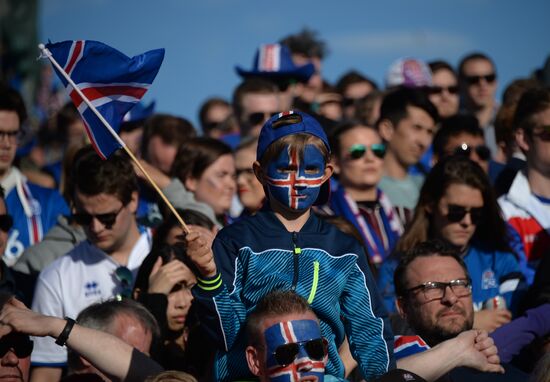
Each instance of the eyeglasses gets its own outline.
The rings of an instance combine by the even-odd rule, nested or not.
[[[128,268],[124,266],[119,266],[115,271],[115,277],[120,283],[122,287],[122,291],[115,296],[119,301],[123,298],[131,298],[132,292],[133,280],[134,280],[132,272]]]
[[[481,160],[485,161],[489,160],[491,156],[491,152],[489,148],[485,145],[478,145],[474,147],[464,143],[461,144],[454,149],[454,154],[463,155],[469,158],[473,149]]]
[[[21,134],[21,130],[18,130],[14,131],[0,131],[0,140],[6,139],[11,142],[15,142],[16,141],[20,138]]]
[[[322,361],[328,352],[328,341],[324,338],[319,338],[306,341],[303,341],[281,345],[277,347],[273,353],[275,359],[280,366],[287,366],[293,363],[300,351],[301,346],[303,348],[311,359],[315,361]]]
[[[450,94],[458,94],[460,88],[456,85],[453,86],[444,87],[440,86],[432,86],[428,88],[428,93],[433,95],[436,94],[440,94],[444,92],[442,91],[446,91]]]
[[[353,144],[348,151],[349,157],[354,160],[362,158],[367,152],[369,146],[362,144]],[[375,156],[381,159],[384,158],[386,151],[386,146],[383,144],[371,144],[370,148]]]
[[[255,112],[248,115],[248,122],[250,126],[255,126],[261,124],[268,119],[274,116],[279,114],[279,112]]]
[[[497,77],[495,73],[491,73],[493,74],[484,75],[480,75],[466,76],[464,78],[466,82],[470,85],[479,84],[483,78],[484,81],[488,83],[493,83],[496,79]]]
[[[25,358],[30,356],[33,350],[33,341],[30,340],[28,336],[20,333],[11,333],[1,338],[0,343],[0,357],[3,357],[11,348],[18,358]]]
[[[448,207],[448,212],[446,216],[447,220],[453,223],[457,223],[463,220],[466,214],[470,213],[470,219],[472,224],[477,225],[481,220],[483,216],[483,207],[473,208],[467,208],[462,206],[450,204]]]
[[[73,214],[72,219],[78,224],[84,226],[89,226],[95,217],[102,225],[104,225],[106,229],[111,229],[115,223],[118,215],[126,205],[122,205],[118,211],[110,213],[100,214],[95,214],[81,213],[83,212]]]
[[[545,125],[547,126],[539,126],[533,129],[532,131],[532,135],[536,137],[537,137],[543,141],[550,141],[550,125]]]
[[[457,279],[447,282],[439,282],[429,281],[408,289],[405,291],[409,293],[419,290],[423,291],[424,297],[428,300],[434,300],[443,298],[445,295],[447,287],[450,287],[454,294],[458,297],[465,297],[471,294],[471,290],[472,288],[470,279]]]
[[[7,214],[3,214],[1,215],[0,216],[0,230],[7,232],[12,228],[13,224],[13,219],[11,215]]]

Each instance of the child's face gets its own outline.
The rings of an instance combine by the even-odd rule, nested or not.
[[[323,154],[316,146],[309,144],[304,147],[303,160],[301,160],[296,149],[286,146],[279,155],[268,165],[266,173],[266,186],[271,197],[275,198],[278,202],[291,209],[296,210],[302,210],[307,209],[313,205],[319,194],[321,185],[325,182],[325,169],[326,165]]]

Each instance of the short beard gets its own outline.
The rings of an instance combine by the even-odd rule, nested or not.
[[[423,321],[417,309],[413,308],[408,311],[414,313],[407,316],[408,323],[415,332],[418,335],[431,347],[432,347],[442,342],[455,337],[462,332],[472,329],[473,325],[473,317],[469,319],[464,320],[463,324],[459,327],[454,326],[451,328],[445,328],[438,326],[431,326],[431,324]],[[467,312],[463,312],[465,317]]]

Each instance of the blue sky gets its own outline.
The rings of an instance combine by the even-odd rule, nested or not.
[[[172,113],[187,118],[196,123],[198,107],[209,96],[220,96],[230,99],[233,88],[240,82],[233,66],[251,67],[254,53],[259,44],[272,42],[306,27],[316,30],[329,46],[330,52],[323,65],[323,75],[331,83],[346,71],[353,68],[362,72],[382,85],[385,72],[393,60],[407,55],[427,60],[444,59],[455,65],[465,53],[477,50],[485,51],[496,61],[499,78],[499,93],[512,79],[528,75],[543,64],[550,51],[548,40],[550,33],[550,2],[543,0],[521,1],[503,0],[428,0],[340,1],[282,0],[274,1],[252,0],[42,0],[40,12],[40,37],[42,41],[57,41],[80,39],[91,39],[104,42],[131,56],[156,48],[166,48],[166,56],[158,76],[145,98],[146,102],[156,99],[157,111]]]

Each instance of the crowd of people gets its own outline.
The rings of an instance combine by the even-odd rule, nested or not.
[[[323,79],[322,63],[328,49],[313,31],[307,30],[258,47],[251,68],[235,67],[242,80],[229,100],[217,97],[205,100],[198,112],[200,127],[180,116],[155,113],[155,105],[136,105],[124,118],[119,134],[139,162],[120,149],[104,161],[88,142],[84,123],[74,105],[49,106],[37,130],[25,129],[29,114],[18,91],[4,84],[0,88],[0,336],[0,377],[27,382],[88,381],[467,381],[550,381],[550,82],[541,74],[514,80],[497,101],[498,69],[490,57],[478,51],[465,55],[456,67],[449,62],[402,58],[390,65],[383,87],[355,69],[343,74],[334,85]],[[162,191],[167,201],[160,198],[150,180]]]

